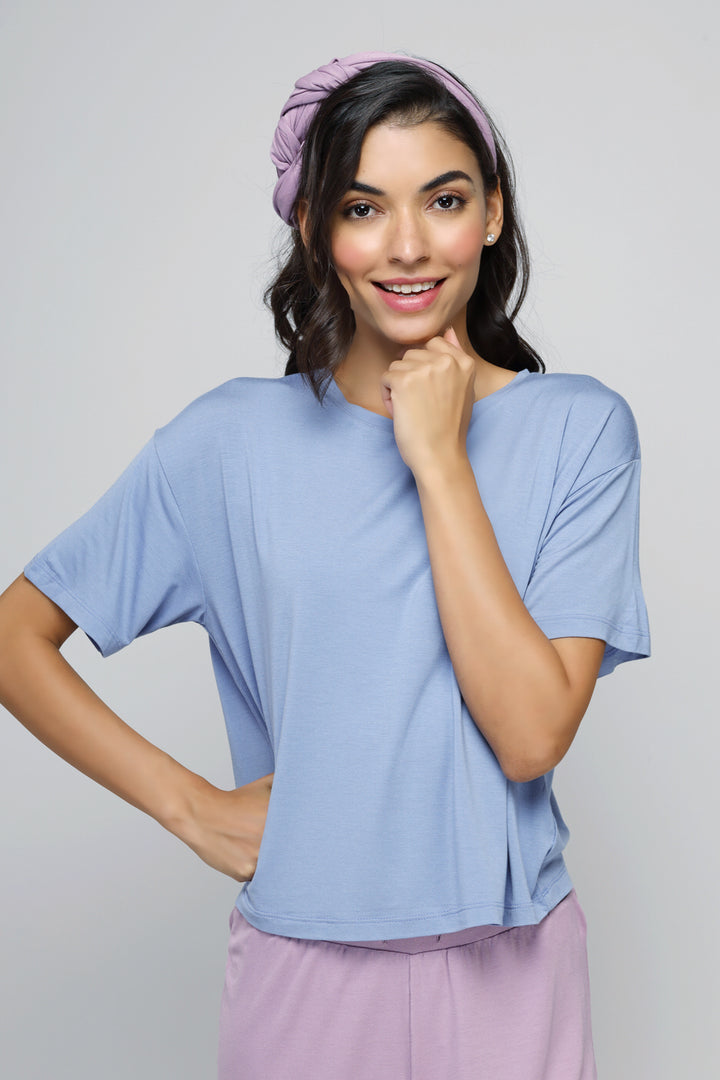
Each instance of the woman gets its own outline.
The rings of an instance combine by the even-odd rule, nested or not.
[[[479,103],[455,76],[427,60],[370,53],[333,61],[297,82],[274,137],[275,208],[293,230],[288,258],[268,292],[278,335],[290,351],[285,377],[234,379],[193,402],[155,435],[97,504],[31,561],[0,602],[2,701],[41,739],[83,771],[160,821],[214,867],[245,883],[233,911],[220,1038],[220,1078],[281,1078],[587,1080],[594,1076],[584,919],[562,858],[568,834],[552,792],[552,772],[572,742],[599,675],[650,650],[637,561],[639,450],[633,414],[620,396],[588,376],[549,374],[512,325],[527,286],[527,252],[515,212],[511,169],[501,138]],[[237,789],[221,792],[139,737],[102,703],[63,659],[58,649],[78,625],[107,656],[142,634],[185,619],[205,626],[228,728]]]

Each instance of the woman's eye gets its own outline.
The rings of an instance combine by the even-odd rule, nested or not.
[[[455,210],[464,205],[466,200],[457,195],[447,194],[443,194],[434,201],[437,203],[445,203],[440,208],[444,210]],[[447,205],[454,202],[456,205]]]
[[[359,219],[363,219],[369,216],[372,209],[368,204],[356,203],[346,208],[344,212],[344,216]]]
[[[434,200],[432,205],[439,205],[440,209],[446,212],[459,210],[465,204],[467,200],[460,196],[454,194],[446,193],[439,196]],[[350,205],[343,210],[343,216],[350,219],[357,220],[363,220],[372,217],[375,212],[374,208],[369,204],[365,203],[355,203]]]

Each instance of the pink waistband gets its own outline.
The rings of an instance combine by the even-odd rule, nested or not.
[[[405,953],[416,953],[453,948],[504,933],[514,928],[498,925],[482,925],[450,933],[411,938],[371,941],[333,941],[332,943],[364,948]],[[578,906],[575,890],[571,889],[569,894],[552,910],[574,903]]]
[[[386,951],[394,951],[404,953],[417,953],[451,948],[468,944],[472,942],[491,937],[509,931],[509,927],[497,925],[485,925],[470,928],[450,933],[409,938],[372,941],[331,941],[335,944]]]

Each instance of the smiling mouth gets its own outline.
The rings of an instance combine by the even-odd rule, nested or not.
[[[436,279],[413,284],[393,285],[386,285],[380,282],[375,282],[376,285],[385,292],[394,293],[400,295],[405,295],[416,294],[429,291],[446,279]]]

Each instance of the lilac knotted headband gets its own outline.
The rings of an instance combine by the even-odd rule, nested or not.
[[[352,54],[342,59],[335,59],[298,79],[288,100],[283,107],[273,140],[270,155],[278,175],[273,195],[273,206],[281,218],[289,225],[298,227],[292,209],[297,196],[301,171],[303,143],[319,104],[335,88],[346,82],[360,71],[380,61],[399,60],[415,64],[435,75],[465,107],[474,119],[491,154],[493,166],[497,168],[497,154],[493,135],[487,118],[472,95],[443,68],[433,62],[402,55],[377,52]]]

